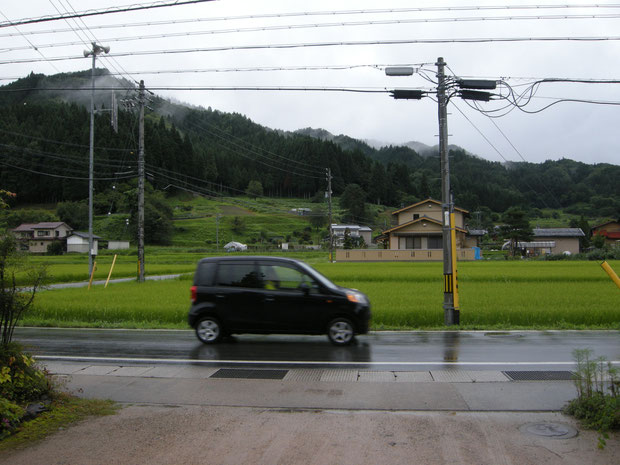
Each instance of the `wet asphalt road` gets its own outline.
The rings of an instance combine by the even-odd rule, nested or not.
[[[129,364],[147,361],[151,363],[193,363],[223,366],[302,367],[320,367],[415,371],[420,369],[509,370],[574,370],[572,350],[590,348],[596,356],[602,356],[620,365],[620,332],[616,331],[436,332],[375,332],[358,338],[357,343],[348,347],[335,347],[329,344],[325,336],[276,336],[246,335],[236,336],[217,345],[204,345],[197,340],[192,331],[122,330],[30,328],[16,328],[15,340],[27,346],[32,353],[46,359],[75,360],[88,360]]]

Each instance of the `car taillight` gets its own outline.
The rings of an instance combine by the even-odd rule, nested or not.
[[[196,286],[192,286],[190,290],[191,295],[191,299],[192,303],[194,303],[196,302],[197,294],[197,288]]]

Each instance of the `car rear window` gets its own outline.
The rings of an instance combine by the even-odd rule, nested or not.
[[[220,263],[217,270],[216,285],[220,286],[252,288],[261,288],[261,283],[255,265],[252,263]]]
[[[216,262],[201,262],[197,268],[196,273],[194,279],[194,285],[205,286],[210,286],[213,284],[216,266]]]

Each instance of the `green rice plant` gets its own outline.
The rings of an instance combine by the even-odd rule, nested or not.
[[[105,288],[101,286],[94,286],[90,289],[84,288],[55,289],[41,293],[34,307],[23,320],[24,325],[35,324],[39,325],[109,327],[186,327],[187,312],[190,304],[189,297],[190,282],[186,280],[169,280],[138,283],[122,283],[112,284]]]
[[[592,328],[620,329],[620,310],[617,288],[599,268],[586,262],[521,262],[512,270],[509,263],[496,262],[459,263],[460,328],[478,329],[497,328],[575,329]],[[188,273],[180,280],[139,283],[112,284],[107,288],[49,290],[37,296],[34,310],[26,317],[25,324],[72,326],[135,327],[161,327],[182,328],[186,326],[190,281],[192,274]],[[427,329],[443,327],[443,283],[441,263],[327,263],[324,254],[298,254],[337,284],[358,289],[368,295],[372,306],[372,327],[376,329]],[[179,254],[179,268],[185,267],[193,272],[196,263],[204,254]],[[162,267],[174,266],[175,255],[163,254],[159,257]]]

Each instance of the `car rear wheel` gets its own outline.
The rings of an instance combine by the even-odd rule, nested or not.
[[[355,333],[353,325],[351,321],[345,318],[338,318],[331,321],[328,326],[327,336],[332,344],[340,346],[344,346],[350,344],[354,339]]]
[[[197,324],[195,328],[196,335],[200,341],[206,344],[214,344],[220,341],[223,335],[223,331],[220,322],[216,318],[208,316],[201,319]]]

